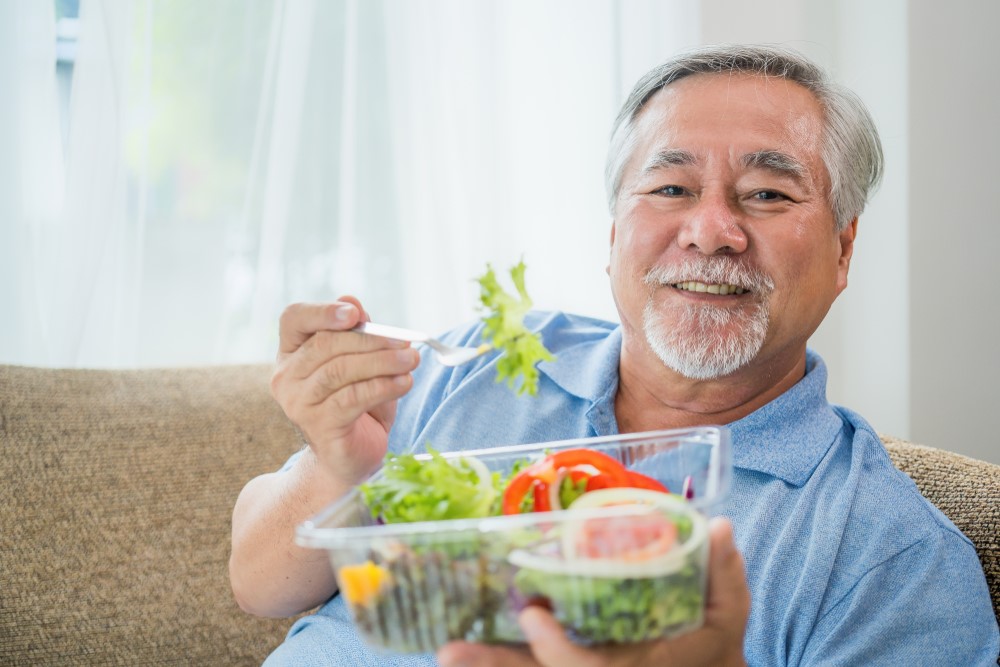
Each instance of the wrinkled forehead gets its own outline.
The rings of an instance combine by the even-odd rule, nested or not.
[[[681,79],[659,90],[648,99],[637,115],[634,152],[629,161],[632,169],[651,152],[675,148],[696,154],[719,150],[723,144],[729,149],[731,159],[737,160],[740,155],[757,151],[778,151],[789,154],[812,169],[818,169],[817,178],[827,180],[826,169],[823,163],[824,110],[814,93],[803,86],[785,78],[748,74],[696,74]]]

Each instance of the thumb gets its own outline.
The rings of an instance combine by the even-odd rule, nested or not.
[[[750,609],[750,594],[746,579],[744,559],[735,545],[732,524],[727,518],[718,517],[712,519],[709,524],[710,542],[708,586],[706,608],[706,625],[730,628],[738,625],[745,628]]]
[[[288,306],[281,315],[279,322],[279,356],[293,353],[317,332],[331,330],[335,331],[350,329],[360,321],[364,321],[367,316],[357,299],[348,296],[332,303],[315,304],[311,303],[299,303]]]

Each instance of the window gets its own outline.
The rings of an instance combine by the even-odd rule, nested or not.
[[[73,70],[76,57],[78,30],[79,4],[80,0],[55,0],[56,34],[56,70],[59,99],[61,128],[62,132],[62,145],[66,147],[68,134],[69,103]]]

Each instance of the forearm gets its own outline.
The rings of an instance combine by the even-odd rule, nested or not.
[[[348,488],[327,476],[317,464],[310,450],[306,450],[289,471],[262,475],[250,481],[243,489],[235,505],[232,522],[232,550],[229,567],[232,589],[239,606],[249,613],[260,616],[289,616],[314,607],[326,600],[336,591],[336,583],[325,551],[300,547],[294,543],[295,530],[298,525],[347,492]]]

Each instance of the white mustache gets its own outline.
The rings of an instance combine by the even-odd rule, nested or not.
[[[683,282],[694,281],[709,284],[727,284],[736,286],[760,296],[770,293],[774,288],[773,280],[760,270],[749,267],[725,257],[707,258],[689,258],[679,265],[653,267],[647,272],[643,279],[645,285],[671,285]]]

